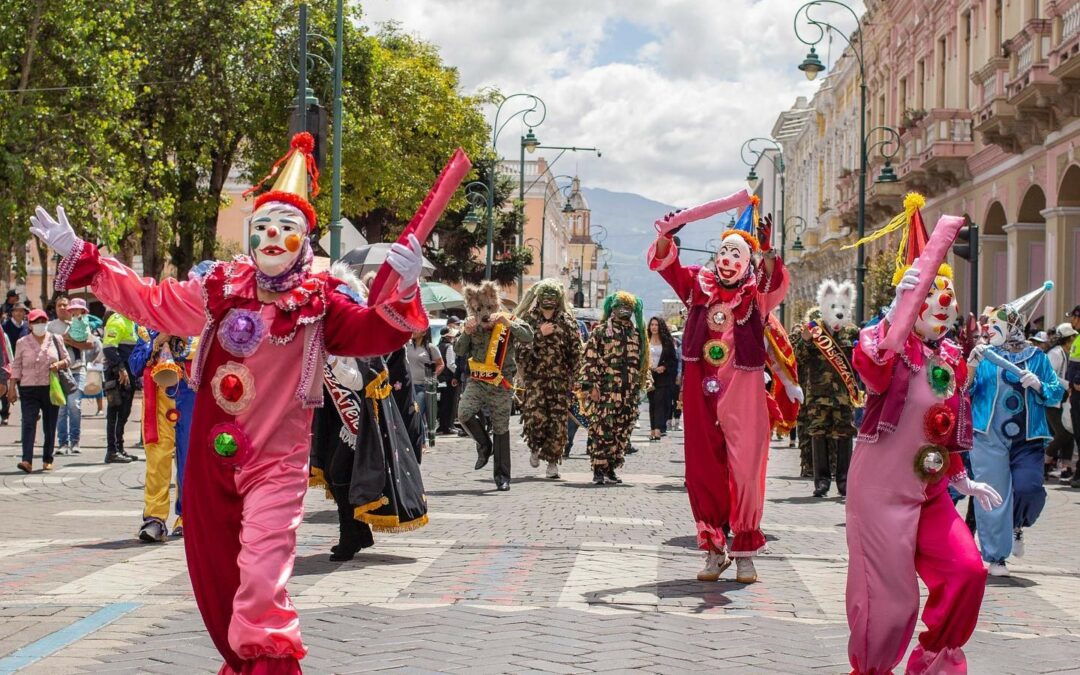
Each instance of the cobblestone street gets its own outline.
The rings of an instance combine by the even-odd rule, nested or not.
[[[581,436],[558,482],[541,478],[543,469],[530,470],[525,448],[514,439],[515,480],[509,493],[496,493],[487,471],[472,472],[473,452],[466,440],[442,437],[423,463],[431,525],[408,535],[376,535],[376,546],[344,564],[328,561],[329,548],[336,540],[336,515],[320,490],[309,492],[290,592],[300,609],[309,656],[302,664],[309,673],[394,672],[562,673],[601,671],[847,673],[844,591],[846,560],[843,507],[838,499],[814,500],[809,482],[798,478],[796,451],[775,443],[770,460],[765,525],[770,551],[758,561],[759,584],[735,585],[733,568],[715,585],[694,580],[700,564],[682,480],[681,432],[650,445],[643,429],[634,438],[641,452],[629,458],[620,487],[592,487]],[[141,544],[134,537],[141,517],[143,464],[103,465],[103,417],[84,417],[84,454],[58,458],[54,473],[25,475],[15,470],[18,414],[0,432],[4,455],[0,501],[0,672],[57,673],[97,672],[176,673],[216,672],[221,661],[202,628],[185,571],[183,543]],[[991,580],[978,629],[967,647],[971,673],[1080,672],[1080,546],[1077,541],[1080,492],[1055,485],[1040,523],[1027,534],[1027,557],[1015,562],[1012,578]]]

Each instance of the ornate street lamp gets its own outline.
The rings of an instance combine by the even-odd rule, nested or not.
[[[546,210],[549,203],[552,198],[557,195],[562,195],[566,200],[562,212],[568,215],[575,213],[576,210],[571,203],[567,193],[572,187],[572,183],[565,186],[559,187],[557,181],[561,179],[568,179],[573,180],[572,176],[563,173],[562,175],[554,176],[552,180],[556,187],[555,191],[548,194],[543,203],[541,223],[541,240],[539,256],[540,258],[540,268],[539,273],[540,279],[545,279],[544,271],[546,240]]]
[[[818,74],[827,69],[818,57],[815,48],[825,37],[827,31],[837,32],[846,41],[858,63],[860,84],[859,123],[860,158],[857,227],[857,238],[861,240],[865,235],[867,170],[869,158],[866,127],[867,107],[867,90],[864,53],[860,19],[858,15],[850,6],[838,0],[814,0],[803,5],[795,13],[794,26],[796,37],[811,48],[805,59],[798,67],[809,80],[814,80]],[[844,9],[855,19],[856,29],[850,36],[826,21],[811,16],[811,11],[825,6],[836,6]],[[865,299],[864,286],[866,271],[864,247],[858,246],[856,252],[856,297],[855,320],[860,326],[865,318]],[[800,32],[800,16],[805,20],[804,31],[807,25],[818,33],[817,38],[806,39]],[[879,127],[875,129],[890,132],[899,140],[899,133],[888,127]],[[885,165],[891,169],[891,162]]]
[[[767,159],[772,163],[774,170],[774,175],[778,177],[780,182],[780,195],[778,213],[779,222],[784,222],[784,217],[786,197],[786,183],[785,178],[786,168],[782,148],[778,142],[772,139],[759,137],[754,137],[744,142],[740,149],[740,157],[745,164],[751,167],[747,180],[751,190],[755,190],[760,181],[755,169],[756,165],[763,158]],[[780,258],[784,257],[786,245],[786,234],[781,227]],[[781,303],[779,309],[779,317],[783,324],[785,317],[785,304]],[[774,153],[766,154],[768,150],[774,150]],[[766,146],[760,148],[754,146]]]

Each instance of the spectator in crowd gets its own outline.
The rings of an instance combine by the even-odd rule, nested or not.
[[[443,359],[438,348],[431,344],[431,338],[430,327],[415,334],[407,346],[407,357],[409,364],[414,396],[419,408],[421,427],[422,439],[426,438],[429,423],[428,416],[428,409],[427,378],[437,378],[445,366]],[[429,404],[435,405],[436,401]]]
[[[649,364],[652,375],[653,386],[648,392],[650,424],[650,441],[659,441],[667,432],[676,380],[678,373],[678,359],[674,342],[666,322],[659,317],[654,316],[650,319],[648,328],[649,340]]]
[[[1063,420],[1063,413],[1067,414],[1069,409],[1069,392],[1066,390],[1066,399],[1054,406],[1047,408],[1047,415],[1053,437],[1046,450],[1047,459],[1051,462],[1058,462],[1061,468],[1060,481],[1069,482],[1075,475],[1075,464],[1073,460],[1073,449],[1074,441],[1073,434],[1066,429]],[[1062,382],[1066,382],[1066,372],[1068,364],[1068,352],[1078,332],[1068,323],[1063,323],[1055,328],[1052,341],[1053,345],[1047,353],[1052,368]]]
[[[461,321],[458,317],[450,316],[447,321],[446,327],[440,338],[438,348],[445,366],[439,376],[438,417],[438,433],[444,435],[455,434],[454,422],[456,418],[457,402],[459,398],[461,381],[458,368],[457,358],[453,348],[453,343],[459,332]]]
[[[4,333],[12,352],[19,339],[27,334],[29,330],[26,320],[27,308],[17,302],[16,296],[16,304],[11,305],[10,310],[5,312],[5,318],[0,326]],[[10,412],[10,405],[8,397],[4,396],[0,405],[0,426],[7,425]],[[9,301],[12,299],[9,292]]]
[[[19,305],[19,294],[15,289],[11,289],[7,292],[5,300],[2,306],[0,306],[0,313],[2,313],[4,320],[11,316],[14,307]]]
[[[58,442],[57,455],[81,454],[80,444],[81,436],[81,402],[82,390],[85,385],[85,362],[83,353],[93,345],[89,342],[88,310],[84,300],[59,297],[55,303],[57,318],[49,322],[48,327],[49,332],[59,337],[64,343],[67,351],[69,366],[78,386],[76,390],[67,396],[66,405],[60,408],[57,426]]]
[[[1068,408],[1072,425],[1075,445],[1078,453],[1080,453],[1080,339],[1074,335],[1071,347],[1068,351],[1069,357],[1065,378],[1069,397]],[[1076,305],[1068,316],[1068,326],[1074,331],[1080,332],[1080,305]],[[1070,481],[1070,487],[1080,488],[1080,476],[1075,473]]]
[[[106,321],[105,336],[102,342],[106,365],[104,378],[107,403],[106,444],[105,463],[128,463],[135,460],[134,456],[128,454],[124,449],[124,429],[130,415],[135,391],[134,382],[128,369],[128,360],[137,342],[136,326],[132,320],[115,312]]]
[[[96,408],[92,416],[100,416],[104,411],[104,356],[101,338],[95,332],[91,332],[88,338],[91,347],[83,353],[86,369],[84,386],[81,398],[95,401]]]
[[[7,397],[12,404],[21,398],[22,434],[22,457],[17,467],[25,473],[31,473],[36,436],[36,425],[40,413],[43,429],[43,471],[51,471],[53,467],[55,434],[58,408],[50,398],[50,373],[67,366],[67,356],[59,338],[48,333],[47,327],[48,317],[43,310],[34,310],[29,313],[30,334],[20,338],[16,345]]]

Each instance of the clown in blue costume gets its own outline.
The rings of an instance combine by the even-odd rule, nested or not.
[[[1018,299],[1000,306],[990,312],[987,325],[989,344],[977,345],[969,358],[969,371],[974,373],[971,388],[975,437],[970,457],[975,480],[992,485],[1004,498],[1004,508],[987,511],[977,505],[975,511],[978,538],[983,559],[990,564],[990,575],[1007,576],[1006,560],[1012,555],[1023,556],[1023,528],[1033,526],[1047,500],[1042,478],[1044,449],[1050,439],[1045,410],[1061,400],[1064,390],[1045,354],[1027,342],[1023,333],[1027,319],[1053,284],[1047,281],[1042,287]]]

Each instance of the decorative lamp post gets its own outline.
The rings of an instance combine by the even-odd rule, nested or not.
[[[553,197],[561,194],[567,200],[561,210],[565,214],[569,215],[576,212],[568,197],[567,192],[572,186],[572,184],[560,187],[558,186],[557,181],[561,179],[568,179],[573,180],[572,176],[566,174],[562,174],[553,177],[552,182],[555,183],[556,190],[548,194],[543,203],[541,223],[541,233],[539,257],[540,266],[539,273],[540,279],[545,279],[544,270],[546,239],[546,211],[548,204]]]
[[[763,158],[769,159],[774,168],[774,175],[778,177],[780,182],[780,194],[778,212],[778,221],[784,223],[786,192],[785,174],[786,170],[782,147],[773,139],[758,137],[747,139],[740,148],[740,157],[745,164],[751,167],[747,179],[751,191],[755,190],[760,182],[755,170],[756,165]],[[786,232],[781,227],[780,248],[780,257],[784,258],[786,245]],[[785,319],[785,303],[781,303],[779,309],[779,317],[782,324]],[[770,149],[775,150],[775,154],[765,154]],[[763,145],[767,147],[758,149],[754,145]]]
[[[512,120],[518,117],[530,128],[528,134],[522,137],[520,144],[521,152],[519,178],[519,194],[523,202],[524,190],[524,155],[526,151],[533,152],[539,146],[539,142],[532,129],[542,124],[546,117],[546,104],[537,96],[527,93],[515,93],[502,99],[497,109],[492,127],[492,140],[491,145],[493,153],[488,179],[487,205],[488,235],[486,250],[485,280],[491,280],[494,224],[493,219],[495,185],[498,163],[497,141],[502,131]],[[513,99],[525,99],[525,106],[508,116],[500,123],[503,107]]]

